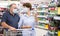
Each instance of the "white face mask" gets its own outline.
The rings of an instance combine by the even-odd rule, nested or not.
[[[23,11],[24,12],[28,12],[29,10],[29,8],[25,8],[27,7],[23,8],[22,12]]]
[[[18,9],[14,9],[13,12],[14,13],[18,13],[19,12]]]

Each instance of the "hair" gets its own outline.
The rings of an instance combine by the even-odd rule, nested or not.
[[[13,5],[17,5],[14,3],[10,4],[9,7],[11,7]]]
[[[22,5],[28,8],[30,8],[31,11],[32,9],[32,5],[29,3],[25,3]]]

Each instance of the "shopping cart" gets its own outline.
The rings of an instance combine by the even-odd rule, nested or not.
[[[5,33],[5,36],[22,36],[24,34],[29,36],[33,33],[27,31],[29,29],[27,29],[17,29],[13,31],[9,30]],[[28,32],[25,33],[22,34],[22,32],[23,30]],[[31,31],[31,30],[30,29],[30,31]]]
[[[3,33],[3,28],[4,27],[0,26],[0,36],[4,36]]]

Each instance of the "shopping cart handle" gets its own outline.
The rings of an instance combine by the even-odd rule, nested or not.
[[[22,29],[16,29],[16,30],[20,31],[18,30],[24,30]]]
[[[20,30],[31,30],[29,29],[15,29],[19,31]]]
[[[17,29],[15,30],[7,30],[10,31],[18,31],[27,30],[31,30],[29,29]]]
[[[15,30],[7,30],[10,31],[19,31],[23,29],[17,29]]]

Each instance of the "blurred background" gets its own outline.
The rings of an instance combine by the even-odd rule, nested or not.
[[[10,7],[8,7],[10,4],[15,3],[17,4],[17,6],[21,10],[22,4],[26,3],[26,2],[28,2],[32,4],[32,9],[34,9],[34,10],[32,10],[32,12],[37,13],[38,16],[37,17],[38,18],[38,27],[35,28],[36,29],[36,36],[60,36],[60,29],[57,28],[60,28],[59,26],[60,26],[59,24],[60,24],[59,21],[60,21],[59,17],[60,18],[60,0],[0,0],[0,24],[1,24],[2,15],[5,13],[6,10]],[[4,36],[3,32],[4,33],[4,28],[0,25],[0,33],[1,35]],[[56,26],[56,25],[59,25],[59,26]],[[56,16],[58,16],[56,17]],[[55,18],[57,18],[55,19]],[[58,19],[56,20],[56,19]],[[57,22],[56,22],[57,21]]]

